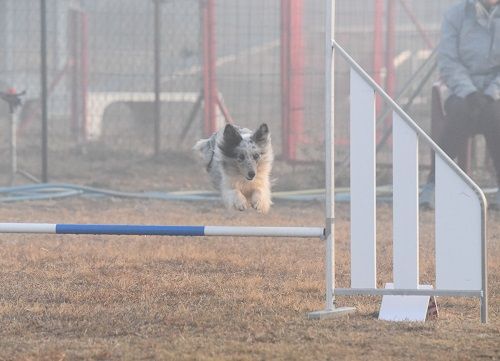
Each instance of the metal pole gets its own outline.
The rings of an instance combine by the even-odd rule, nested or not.
[[[42,136],[42,177],[42,182],[47,183],[48,181],[48,142],[47,140],[48,132],[47,91],[47,37],[46,14],[46,0],[40,0],[41,30],[41,96]]]
[[[71,94],[70,99],[72,133],[79,142],[80,131],[78,114],[78,75],[77,66],[78,60],[77,41],[78,35],[77,25],[78,19],[76,10],[73,9],[69,11],[68,40],[68,44],[70,57],[69,68],[71,73],[70,76],[70,90]]]
[[[319,227],[250,227],[228,226],[206,226],[136,225],[110,224],[58,224],[36,223],[0,223],[0,233],[26,233],[61,234],[126,235],[151,235],[174,236],[226,236],[249,237],[275,237],[298,238],[316,238],[323,237],[324,229]]]
[[[19,92],[18,94],[14,88],[9,88],[6,93],[0,91],[0,98],[5,101],[6,101],[9,107],[10,121],[10,150],[11,170],[10,185],[13,186],[15,182],[16,174],[19,173],[31,180],[38,182],[35,178],[28,173],[27,172],[19,171],[17,165],[17,144],[18,122],[18,117],[16,112],[17,108],[21,105],[21,96],[25,95],[26,91]]]
[[[157,156],[160,152],[160,138],[161,110],[161,101],[160,97],[161,87],[160,81],[161,77],[161,0],[154,0],[154,71],[154,90],[155,94],[154,113],[154,155]]]
[[[4,21],[5,43],[4,53],[5,55],[5,73],[8,77],[1,80],[6,81],[10,84],[16,84],[13,82],[14,66],[14,26],[14,0],[8,0],[4,2],[5,8],[2,21]]]
[[[83,11],[79,13],[81,34],[80,55],[81,91],[81,116],[82,122],[81,126],[82,128],[79,133],[83,135],[83,141],[87,141],[89,138],[88,129],[89,131],[88,122],[88,112],[87,107],[89,76],[89,69],[88,46],[88,18],[86,13]]]
[[[335,85],[334,66],[335,58],[331,42],[335,35],[335,0],[326,1],[331,4],[327,8],[325,34],[325,175],[326,197],[325,206],[326,258],[325,262],[326,280],[326,299],[325,310],[332,310],[335,306],[335,302],[333,292],[335,284],[335,256],[334,251],[335,227],[334,179],[335,181],[334,170],[334,97]]]
[[[10,115],[11,125],[11,146],[10,150],[11,154],[11,174],[10,185],[13,186],[15,182],[15,178],[18,171],[17,168],[17,121],[15,111],[15,109],[11,109]]]
[[[309,313],[308,317],[314,319],[320,319],[354,312],[354,308],[348,307],[336,308],[334,295],[335,283],[335,264],[334,243],[335,237],[334,182],[335,178],[334,173],[334,91],[335,79],[334,66],[335,60],[332,42],[335,32],[335,13],[336,5],[335,0],[325,0],[326,4],[325,9],[325,37],[324,41],[325,51],[325,145],[325,224],[326,253],[325,258],[326,301],[324,310]]]

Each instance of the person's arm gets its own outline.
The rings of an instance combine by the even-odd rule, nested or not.
[[[495,100],[500,100],[500,72],[499,72],[492,82],[489,85],[486,89],[484,93],[484,94],[489,96]]]
[[[478,90],[473,83],[468,70],[461,62],[458,50],[460,32],[461,20],[456,12],[448,12],[445,16],[442,24],[441,37],[438,54],[438,65],[441,78],[446,85],[451,91],[455,95],[462,98],[466,98],[470,94]]]

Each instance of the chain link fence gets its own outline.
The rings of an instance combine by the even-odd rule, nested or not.
[[[214,101],[215,121],[219,127],[227,120],[253,129],[263,122],[270,124],[276,155],[287,164],[320,164],[323,160],[324,0],[73,0],[47,1],[48,150],[49,180],[135,188],[139,179],[153,179],[147,186],[160,187],[171,166],[192,163],[191,147],[197,139],[206,135],[207,99]],[[437,75],[433,68],[432,50],[438,41],[442,13],[454,0],[337,0],[337,39],[370,74],[392,93],[424,129],[430,130],[430,88]],[[19,114],[17,137],[18,167],[40,178],[41,129],[40,94],[40,0],[0,0],[0,90],[11,88],[28,91]],[[338,59],[336,66],[336,138],[338,167],[348,167],[348,68]],[[0,103],[0,170],[8,175],[10,141],[8,108]],[[378,128],[381,160],[390,158],[390,125],[380,104]],[[139,167],[150,161],[163,170],[158,176]],[[196,187],[198,182],[181,182],[178,187]],[[422,165],[429,163],[428,157],[423,152]],[[159,97],[159,110],[155,108],[155,96]],[[214,13],[206,12],[211,3]]]

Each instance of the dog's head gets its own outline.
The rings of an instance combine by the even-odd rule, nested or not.
[[[258,170],[259,163],[263,161],[267,161],[270,153],[271,153],[270,134],[267,124],[263,123],[256,131],[250,134],[242,134],[235,126],[227,124],[223,132],[222,141],[217,145],[223,156],[223,166],[228,172],[234,175],[240,175],[244,177],[249,181],[255,178]]]

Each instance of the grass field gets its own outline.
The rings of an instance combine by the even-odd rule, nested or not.
[[[490,321],[486,326],[479,323],[479,303],[476,299],[438,298],[439,320],[422,323],[390,323],[377,320],[380,297],[338,297],[338,306],[355,306],[358,312],[346,317],[319,321],[306,319],[307,312],[322,309],[324,300],[324,243],[319,240],[295,239],[217,238],[172,238],[134,236],[0,235],[0,360],[7,360],[259,360],[330,360],[347,359],[384,360],[401,359],[416,360],[500,360],[500,217],[499,213],[490,215],[488,226]],[[277,203],[267,217],[255,213],[229,214],[218,205],[211,203],[182,203],[80,198],[61,201],[26,202],[2,207],[0,213],[2,221],[105,223],[245,225],[297,225],[322,226],[323,208],[321,203]],[[386,206],[379,206],[378,249],[379,285],[391,281],[391,210]],[[337,207],[337,286],[349,286],[349,237],[348,206],[342,204]],[[421,280],[433,282],[432,212],[421,212]]]

